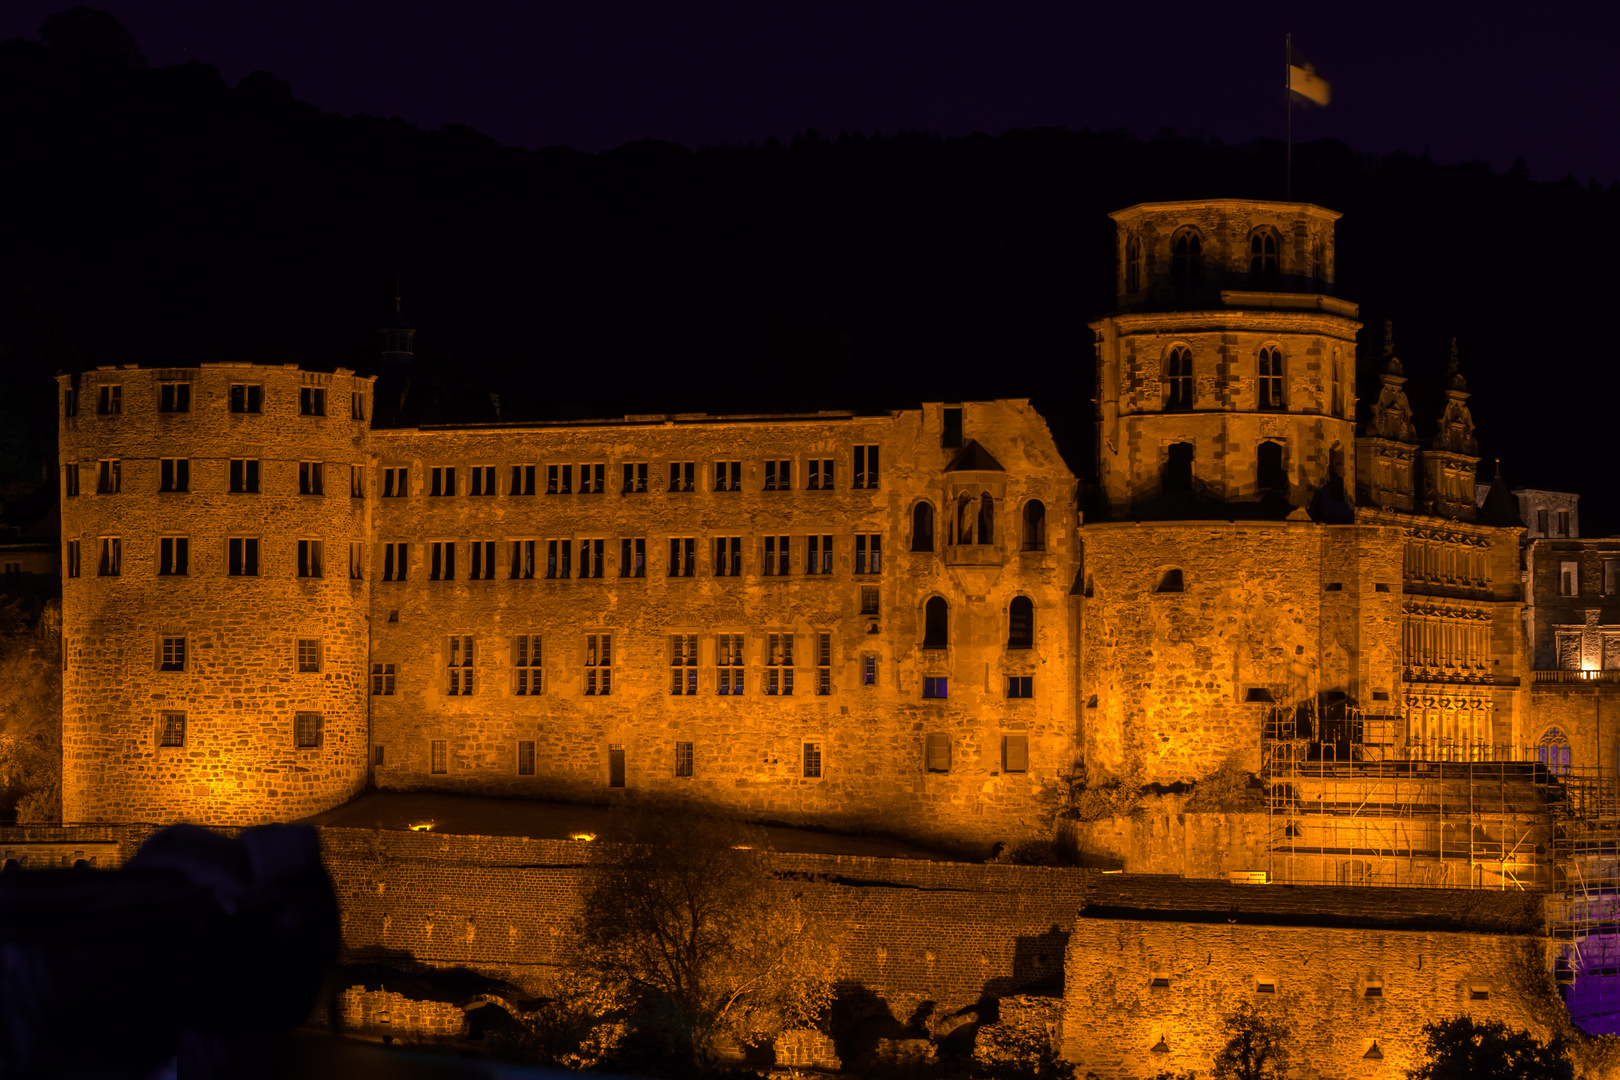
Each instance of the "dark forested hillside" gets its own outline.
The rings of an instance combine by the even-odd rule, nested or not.
[[[152,69],[105,36],[66,33],[0,43],[0,145],[5,146],[7,227],[0,249],[0,364],[8,371],[0,447],[12,471],[36,474],[54,436],[46,377],[59,368],[242,359],[370,369],[398,279],[417,338],[418,366],[441,380],[499,392],[504,419],[641,412],[910,406],[919,401],[1001,395],[1035,398],[1077,470],[1090,464],[1091,340],[1085,324],[1111,304],[1111,210],[1144,200],[1220,195],[1282,197],[1282,145],[1272,141],[1232,147],[1169,135],[1145,142],[1116,133],[1034,130],[976,137],[799,135],[784,143],[697,150],[648,141],[601,154],[504,148],[464,127],[425,132],[397,120],[326,115],[262,72],[230,88],[205,64]],[[1341,210],[1338,294],[1363,304],[1365,352],[1377,353],[1383,318],[1393,318],[1420,416],[1430,417],[1449,336],[1457,336],[1486,455],[1501,457],[1509,482],[1583,491],[1586,529],[1620,524],[1606,491],[1607,407],[1620,385],[1609,312],[1620,287],[1620,188],[1531,183],[1523,171],[1360,155],[1340,143],[1294,147],[1294,197]]]

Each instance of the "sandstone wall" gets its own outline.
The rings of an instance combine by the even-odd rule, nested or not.
[[[1229,873],[1263,871],[1270,869],[1270,820],[1266,814],[1158,811],[1075,823],[1084,866],[1120,870],[1128,874],[1173,874],[1189,878],[1226,879]]]

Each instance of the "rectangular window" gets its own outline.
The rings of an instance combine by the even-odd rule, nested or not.
[[[158,670],[164,672],[184,672],[186,668],[186,638],[182,636],[163,636],[159,641]]]
[[[1028,737],[1023,735],[1009,735],[1002,738],[1002,770],[1008,773],[1023,773],[1028,771]]]
[[[816,660],[817,668],[816,694],[820,696],[830,695],[831,689],[831,633],[823,632],[817,634]]]
[[[319,673],[321,669],[321,643],[319,638],[298,638],[296,646],[296,659],[298,673]]]
[[[409,494],[409,467],[391,467],[383,469],[383,481],[382,498],[403,498]]]
[[[742,483],[742,463],[738,461],[716,461],[714,465],[715,491],[740,491]]]
[[[547,494],[561,494],[572,493],[572,465],[564,464],[552,464],[547,467]]]
[[[874,489],[878,488],[879,452],[878,446],[869,444],[854,446],[854,488]]]
[[[455,560],[456,546],[455,542],[430,542],[429,547],[430,568],[429,581],[450,581],[455,579]]]
[[[855,574],[879,574],[882,568],[881,536],[877,534],[856,534],[855,539]]]
[[[1559,583],[1560,595],[1567,596],[1579,596],[1578,583],[1578,563],[1574,561],[1562,561],[1560,565],[1560,574]]]
[[[396,678],[396,665],[392,663],[386,663],[374,662],[371,666],[371,695],[376,696],[391,696],[395,694]]]
[[[516,580],[534,579],[536,572],[536,552],[537,540],[512,540],[511,545],[511,557],[510,578]]]
[[[1032,686],[1033,680],[1032,676],[1007,676],[1007,690],[1006,697],[1011,698],[1029,698],[1033,696]]]
[[[612,744],[609,748],[609,776],[608,783],[610,788],[624,788],[626,784],[626,768],[625,751],[622,745]]]
[[[531,740],[519,740],[517,744],[516,763],[516,770],[518,775],[527,776],[535,776],[535,742]]]
[[[1549,511],[1546,509],[1538,509],[1536,513],[1537,531],[1539,535],[1544,536],[1550,535],[1549,528]]]
[[[81,540],[69,540],[65,546],[64,571],[66,577],[73,578],[81,577]]]
[[[1603,564],[1603,587],[1605,595],[1613,596],[1620,593],[1620,559],[1604,559]]]
[[[807,464],[807,490],[831,490],[834,486],[833,458],[823,458],[821,459],[808,459]]]
[[[470,554],[470,580],[488,580],[494,578],[496,565],[496,546],[494,541],[474,541],[469,544]]]
[[[571,575],[571,541],[564,539],[552,539],[547,541],[548,561],[546,578],[551,579],[568,579]]]
[[[164,537],[159,539],[158,575],[163,576],[186,576],[188,572],[189,556],[189,540],[185,537]]]
[[[612,651],[612,634],[588,634],[586,638],[585,661],[585,692],[587,696],[605,696],[611,693]]]
[[[868,585],[861,587],[861,605],[860,614],[865,615],[879,615],[880,591],[878,586]]]
[[[696,635],[675,634],[670,636],[671,692],[673,696],[696,695],[698,683],[698,651]]]
[[[1560,510],[1557,515],[1558,525],[1558,535],[1564,537],[1570,536],[1570,512]]]
[[[675,746],[675,753],[674,776],[682,778],[694,777],[694,743],[687,741],[676,741]]]
[[[787,576],[790,572],[790,542],[788,536],[767,536],[764,540],[764,553],[763,568],[765,576]]]
[[[385,760],[385,745],[378,744],[373,746],[372,759],[372,765],[375,767],[383,767]]]
[[[189,412],[192,385],[188,382],[162,382],[160,386],[160,398],[159,411],[165,413],[184,413]]]
[[[514,673],[513,690],[517,696],[536,696],[542,693],[542,638],[540,634],[520,634],[513,637],[512,652],[512,664]]]
[[[99,462],[98,483],[97,494],[115,494],[121,492],[121,460],[103,460]]]
[[[258,493],[260,489],[260,461],[256,459],[231,459],[229,480],[231,493]]]
[[[307,416],[324,416],[326,412],[326,392],[323,387],[300,387],[300,414]]]
[[[512,468],[512,475],[510,487],[510,494],[516,496],[530,496],[535,494],[536,484],[537,466],[532,464],[514,464]]]
[[[364,474],[364,466],[352,464],[349,467],[351,498],[365,498]]]
[[[600,537],[580,540],[580,578],[603,578],[605,573],[605,540]]]
[[[691,577],[695,575],[695,557],[696,547],[695,538],[690,537],[680,538],[670,538],[670,556],[667,574],[672,577]]]
[[[925,771],[932,773],[946,773],[950,771],[951,748],[949,735],[945,733],[930,733],[925,736]]]
[[[299,493],[305,495],[319,495],[323,494],[324,467],[322,462],[302,461],[299,464]]]
[[[830,574],[832,570],[832,535],[810,535],[807,540],[806,574]]]
[[[454,496],[456,492],[456,467],[433,467],[430,471],[430,497],[437,496]]]
[[[63,398],[64,406],[64,418],[72,418],[77,415],[79,394],[78,384],[78,376],[74,376],[71,384],[65,389]]]
[[[362,421],[366,419],[364,407],[364,394],[360,391],[351,391],[351,419],[358,421]]]
[[[234,383],[230,387],[230,412],[238,414],[262,414],[263,385]]]
[[[99,576],[119,576],[121,572],[121,539],[117,537],[101,537],[100,542]]]
[[[963,438],[963,410],[959,407],[945,407],[942,411],[942,448],[953,449],[958,449],[962,446]]]
[[[802,747],[802,753],[803,777],[808,778],[821,778],[823,774],[822,746],[821,742],[803,742]]]
[[[158,729],[158,746],[163,747],[184,747],[186,732],[186,714],[182,712],[172,712],[166,711],[160,713]]]
[[[121,415],[121,384],[103,384],[99,386],[98,407],[98,415]]]
[[[789,633],[772,633],[767,635],[767,660],[765,693],[770,696],[791,696],[793,691],[793,635]]]
[[[165,458],[160,460],[160,492],[189,492],[189,459],[180,458],[174,459]]]
[[[406,581],[409,565],[409,544],[404,542],[383,544],[383,581]]]
[[[770,459],[765,462],[765,491],[785,491],[791,489],[791,459]]]
[[[493,496],[497,494],[496,470],[494,466],[475,466],[470,467],[468,471],[468,489],[467,493],[469,497],[486,496]]]
[[[605,492],[605,463],[581,463],[580,468],[579,481],[580,479],[579,494],[601,494]]]
[[[928,676],[923,679],[922,697],[926,699],[945,699],[948,695],[948,678],[943,676]]]
[[[430,740],[430,773],[435,774],[447,774],[448,770],[447,740]]]
[[[645,462],[635,463],[626,463],[622,465],[623,475],[621,494],[644,493],[648,492],[648,478],[649,464]]]
[[[313,539],[300,539],[298,543],[298,576],[302,578],[319,578],[324,576],[324,541]]]
[[[63,467],[64,471],[64,495],[68,497],[75,497],[80,495],[80,466],[77,462],[67,464]]]
[[[695,462],[670,462],[669,492],[691,492],[695,490]]]
[[[742,538],[738,536],[714,538],[714,552],[713,571],[715,576],[742,576]]]
[[[348,575],[351,580],[362,580],[365,576],[364,571],[365,565],[363,555],[363,546],[361,542],[349,542],[348,547]]]
[[[621,538],[620,577],[645,578],[646,562],[646,538]]]
[[[740,634],[720,634],[716,640],[717,692],[724,696],[737,696],[742,694],[744,689],[744,636]]]
[[[862,686],[875,686],[877,682],[877,665],[878,659],[875,654],[862,654]]]
[[[447,650],[448,661],[447,665],[446,694],[450,696],[470,696],[474,690],[474,637],[470,635],[449,635]]]

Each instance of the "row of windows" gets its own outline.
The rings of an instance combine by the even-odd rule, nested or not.
[[[228,577],[262,577],[261,539],[257,537],[231,537],[222,541],[223,566]],[[184,536],[159,537],[157,544],[156,574],[163,577],[191,577],[191,540]],[[324,541],[317,539],[299,539],[294,542],[294,567],[297,577],[316,579],[325,577]],[[103,577],[122,577],[124,546],[121,536],[103,536],[96,539],[96,575]],[[62,573],[68,579],[82,576],[82,540],[69,540],[64,543]],[[348,577],[355,580],[364,578],[361,544],[352,542],[349,546]]]
[[[490,465],[428,467],[425,487],[413,490],[410,466],[389,466],[382,469],[382,498],[398,498],[418,494],[430,497],[486,497],[500,494],[499,476],[504,467]],[[583,494],[606,494],[609,477],[614,471],[609,462],[589,462],[575,463],[511,464],[505,494],[512,496]],[[742,460],[718,460],[709,462],[669,461],[665,492],[685,493],[698,491],[699,485],[716,492],[740,492],[744,489]],[[771,458],[762,461],[761,491],[776,492],[794,490],[797,463],[804,490],[823,491],[836,489],[835,458],[816,456],[797,462],[791,458]],[[852,488],[875,489],[879,486],[879,446],[866,444],[852,447]],[[622,495],[643,494],[657,489],[650,462],[621,462],[618,492]]]
[[[321,712],[301,711],[295,713],[289,734],[291,746],[296,749],[318,749],[323,745],[324,727],[324,716]],[[161,749],[182,749],[188,746],[188,731],[187,714],[182,711],[164,711],[159,714],[155,735],[156,745]]]
[[[1559,595],[1569,597],[1582,595],[1580,565],[1578,560],[1565,560],[1559,562]],[[1601,595],[1606,596],[1620,595],[1620,559],[1611,559],[1607,558],[1602,560],[1601,585]],[[1592,593],[1591,583],[1588,583],[1587,595]]]
[[[264,413],[265,395],[263,384],[231,383],[226,400],[230,413],[251,415]],[[164,413],[188,413],[192,411],[192,384],[188,381],[163,381],[158,383],[157,411]],[[117,416],[123,414],[123,386],[119,383],[99,383],[95,389],[96,414],[103,416]],[[299,389],[299,416],[327,416],[327,389],[323,387],[305,386]],[[80,390],[74,385],[66,391],[64,399],[64,416],[71,417],[78,416]],[[351,396],[351,419],[365,420],[364,392],[352,391]]]
[[[158,493],[190,493],[191,464],[188,458],[159,458]],[[257,459],[230,459],[227,490],[231,493],[261,493],[261,461]],[[298,464],[298,488],[300,495],[325,495],[326,462],[301,460]],[[103,459],[94,463],[97,494],[120,494],[122,490],[122,459]],[[80,496],[82,489],[82,471],[93,464],[88,462],[70,462],[63,465],[63,494],[69,497]],[[364,471],[361,465],[349,465],[349,495],[356,498],[364,497]]]
[[[1263,226],[1250,233],[1248,244],[1248,275],[1250,288],[1264,290],[1276,289],[1281,282],[1280,267],[1281,238],[1273,227]],[[1203,236],[1196,228],[1185,226],[1174,232],[1171,241],[1171,283],[1177,287],[1188,288],[1202,286],[1205,277]],[[1130,294],[1140,291],[1144,285],[1143,247],[1139,237],[1133,234],[1127,238],[1125,260],[1125,291]],[[1325,252],[1319,240],[1313,250],[1317,288],[1325,288],[1326,276]]]
[[[1161,371],[1161,406],[1165,411],[1189,410],[1195,407],[1197,394],[1194,355],[1189,345],[1175,343],[1166,352]],[[1284,410],[1287,406],[1284,356],[1280,346],[1273,343],[1261,347],[1255,358],[1256,406],[1263,410]],[[1342,416],[1344,407],[1336,355],[1332,364],[1332,413]]]
[[[1284,459],[1284,447],[1280,442],[1263,439],[1256,448],[1255,466],[1256,486],[1262,491],[1288,491],[1289,481]],[[1163,491],[1168,492],[1191,492],[1194,488],[1194,443],[1176,442],[1166,446],[1162,477]]]

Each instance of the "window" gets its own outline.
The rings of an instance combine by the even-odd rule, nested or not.
[[[1255,992],[1261,994],[1276,994],[1276,981],[1272,978],[1257,978],[1255,982]]]
[[[961,407],[944,407],[942,411],[942,448],[957,449],[961,448],[963,441],[963,411]]]
[[[256,459],[232,459],[230,463],[229,478],[229,489],[231,493],[258,493],[260,489],[260,462]]]
[[[98,572],[98,576],[119,576],[121,572],[121,539],[117,537],[101,537],[100,542],[100,556]]]
[[[806,486],[808,490],[832,490],[834,486],[834,458],[814,458],[807,460],[807,482]]]
[[[791,489],[791,460],[781,459],[770,459],[765,461],[765,474],[764,491],[785,491]]]
[[[403,581],[407,579],[409,563],[409,544],[404,542],[383,544],[383,581]]]
[[[936,596],[930,598],[925,604],[925,630],[922,649],[944,649],[948,647],[948,605],[944,598]]]
[[[542,637],[538,634],[520,634],[513,637],[511,661],[514,673],[513,689],[516,696],[536,696],[542,693]]]
[[[995,528],[994,500],[990,493],[986,492],[981,495],[978,505],[976,544],[993,544]]]
[[[261,384],[248,384],[234,383],[230,385],[229,406],[231,414],[258,414],[262,412],[263,388]]]
[[[1574,561],[1564,561],[1560,564],[1559,589],[1560,595],[1567,596],[1579,596],[1578,575],[1578,563]]]
[[[819,697],[831,694],[831,634],[827,632],[817,633],[816,656],[816,693]]]
[[[714,465],[714,491],[740,491],[742,483],[741,461],[716,461]]]
[[[510,578],[516,580],[534,579],[536,570],[536,540],[512,540],[511,545],[511,559]]]
[[[1157,588],[1157,593],[1181,593],[1185,591],[1183,570],[1176,568],[1172,568],[1165,571]]]
[[[1383,988],[1381,983],[1373,983],[1365,986],[1364,995],[1365,998],[1383,998]]]
[[[572,493],[572,465],[564,464],[553,464],[547,466],[547,494],[565,494]]]
[[[1010,699],[1025,699],[1033,697],[1033,676],[1008,676],[1006,697]]]
[[[80,495],[80,466],[77,462],[64,465],[64,496],[73,497]]]
[[[189,554],[189,540],[185,537],[162,537],[159,541],[158,564],[157,572],[161,576],[186,576],[188,572]]]
[[[371,695],[376,696],[391,696],[395,694],[396,678],[396,667],[394,663],[388,663],[374,662],[371,666]]]
[[[535,742],[531,740],[519,740],[517,743],[516,762],[517,775],[535,776]]]
[[[65,388],[63,398],[64,418],[72,418],[77,416],[79,397],[78,376],[74,375],[69,386]]]
[[[121,415],[121,384],[103,384],[99,386],[98,405],[98,415]]]
[[[860,615],[879,615],[880,597],[880,591],[877,585],[864,585],[860,591],[861,600]]]
[[[1009,617],[1007,649],[1029,649],[1033,647],[1033,604],[1029,597],[1017,596],[1010,601],[1008,612]]]
[[[1568,775],[1571,768],[1571,747],[1567,737],[1558,727],[1551,727],[1542,737],[1538,745],[1538,762],[1555,775]]]
[[[812,535],[807,538],[807,551],[806,574],[832,574],[832,535]]]
[[[803,742],[802,747],[802,754],[803,776],[807,778],[821,778],[823,774],[823,763],[822,744],[818,742]]]
[[[322,462],[301,461],[299,467],[299,478],[300,494],[309,495],[322,495],[324,490],[324,466]]]
[[[510,494],[514,496],[531,496],[535,494],[536,488],[537,466],[530,464],[513,464],[512,469],[512,475],[510,487]]]
[[[163,672],[184,672],[186,668],[186,638],[182,636],[161,636],[159,642],[158,671]]]
[[[546,578],[551,579],[568,579],[571,575],[571,542],[566,539],[549,539],[547,543],[548,560]]]
[[[321,643],[319,638],[298,638],[296,644],[296,660],[298,673],[318,673],[321,669]]]
[[[772,633],[767,635],[767,660],[765,693],[769,696],[791,696],[793,691],[793,635],[789,633]]]
[[[645,462],[635,463],[623,463],[623,477],[620,494],[644,493],[648,492],[648,480],[649,464]]]
[[[490,580],[495,577],[496,563],[496,543],[492,541],[474,541],[469,544],[470,556],[470,565],[469,580]]]
[[[580,578],[603,578],[605,570],[605,538],[590,538],[580,540]]]
[[[1192,408],[1194,401],[1194,370],[1191,350],[1185,346],[1178,345],[1171,348],[1165,360],[1163,379],[1163,409],[1168,410],[1184,410]]]
[[[620,577],[644,578],[646,570],[646,538],[621,538]]]
[[[364,394],[360,391],[351,391],[351,420],[362,421],[366,419],[364,407]]]
[[[626,762],[624,746],[617,744],[609,744],[609,775],[608,784],[610,788],[624,788],[626,784]]]
[[[714,551],[713,572],[715,576],[742,576],[742,538],[739,536],[714,538]]]
[[[97,494],[115,494],[121,492],[121,460],[103,460],[99,462],[98,483]]]
[[[298,576],[302,578],[323,578],[324,558],[324,545],[321,540],[311,539],[300,539],[298,543]]]
[[[1127,239],[1125,255],[1125,293],[1137,293],[1141,287],[1141,242],[1137,236],[1132,235]]]
[[[165,458],[160,460],[160,492],[189,492],[189,459],[180,458],[176,459]]]
[[[878,488],[879,472],[879,449],[877,445],[866,444],[854,446],[854,487],[858,489],[874,489]]]
[[[1488,988],[1475,986],[1470,988],[1469,999],[1476,1001],[1485,1001],[1490,999],[1490,992]]]
[[[447,749],[447,740],[430,740],[430,773],[435,774],[446,774],[448,770]]]
[[[1261,229],[1253,235],[1250,243],[1251,253],[1249,273],[1249,287],[1256,289],[1275,289],[1280,282],[1279,263],[1279,241],[1276,233],[1270,229]]]
[[[1040,500],[1032,499],[1025,504],[1023,515],[1023,527],[1022,550],[1029,551],[1040,551],[1045,549],[1045,506]]]
[[[430,497],[441,496],[454,496],[456,492],[456,467],[433,467],[430,471]]]
[[[1283,360],[1280,350],[1271,345],[1260,349],[1257,365],[1257,404],[1260,409],[1284,409],[1283,388]]]
[[[856,534],[855,539],[855,574],[879,574],[882,568],[881,547],[881,534]]]
[[[694,773],[694,744],[690,742],[676,741],[675,747],[674,776],[679,777],[692,777]]]
[[[260,542],[258,538],[229,538],[228,543],[227,563],[229,576],[257,576],[259,571],[259,550]]]
[[[932,552],[934,548],[934,509],[931,503],[921,501],[913,509],[911,552]]]
[[[1009,773],[1022,773],[1028,771],[1028,737],[1024,735],[1009,735],[1002,738],[1002,771]]]
[[[585,665],[585,692],[587,696],[607,696],[611,690],[612,650],[611,634],[586,634]]]
[[[468,488],[467,493],[469,497],[484,496],[493,496],[497,494],[497,486],[495,466],[479,466],[475,465],[468,468]]]
[[[946,773],[950,772],[951,747],[950,738],[947,733],[927,733],[925,737],[925,771],[932,773]]]
[[[875,654],[863,654],[862,659],[861,677],[863,686],[875,686],[877,682],[877,663],[878,659]]]
[[[296,712],[294,719],[294,735],[295,747],[301,749],[320,748],[322,735],[323,717],[321,713],[313,712]]]
[[[605,463],[593,463],[589,464],[581,464],[579,468],[579,494],[601,494],[605,492]]]
[[[742,695],[744,688],[744,637],[740,634],[720,634],[716,638],[717,690],[720,695],[729,696]]]
[[[184,747],[186,732],[186,713],[165,711],[159,714],[158,735],[158,746],[163,747]]]
[[[695,490],[695,462],[670,462],[670,469],[669,492],[691,492]]]
[[[668,577],[691,577],[695,575],[695,538],[690,537],[680,538],[670,538],[670,554],[668,568]]]
[[[428,545],[430,565],[429,581],[449,581],[455,579],[456,546],[455,542],[433,542]]]
[[[1603,587],[1604,595],[1613,596],[1620,592],[1620,559],[1603,559]]]
[[[386,498],[403,498],[409,494],[409,471],[407,467],[384,468],[383,475],[383,487],[382,496]]]
[[[1195,230],[1185,229],[1175,235],[1172,242],[1172,283],[1178,287],[1194,287],[1203,283],[1202,245],[1200,236]]]
[[[1549,511],[1545,508],[1536,510],[1537,530],[1538,534],[1542,536],[1549,536]]]
[[[1558,531],[1558,535],[1564,537],[1570,536],[1570,512],[1561,510],[1557,513]]]
[[[927,676],[922,679],[922,698],[927,699],[943,699],[948,697],[948,679],[943,676]]]
[[[164,382],[159,384],[160,394],[159,411],[163,413],[184,413],[189,412],[192,385],[188,382]]]
[[[69,540],[65,546],[64,569],[65,576],[71,578],[77,578],[81,576],[81,540]]]
[[[1168,445],[1164,475],[1164,492],[1188,492],[1192,490],[1194,447],[1192,443],[1179,442]]]
[[[1266,441],[1259,444],[1256,455],[1257,484],[1260,489],[1283,492],[1288,489],[1288,480],[1283,461],[1283,448],[1281,444],[1273,441]]]
[[[385,745],[378,744],[373,746],[372,763],[373,767],[382,767],[385,762]]]
[[[448,696],[470,696],[474,690],[474,637],[470,635],[451,635],[448,637],[446,691]]]
[[[787,576],[790,572],[790,542],[788,536],[766,536],[764,540],[764,550],[763,571],[765,576]]]
[[[324,416],[326,412],[326,392],[323,387],[300,387],[300,414],[307,416]]]
[[[698,673],[697,636],[692,634],[675,634],[670,636],[671,692],[674,696],[691,696],[697,693]]]
[[[352,464],[349,467],[351,498],[365,498],[364,473],[364,466]]]

